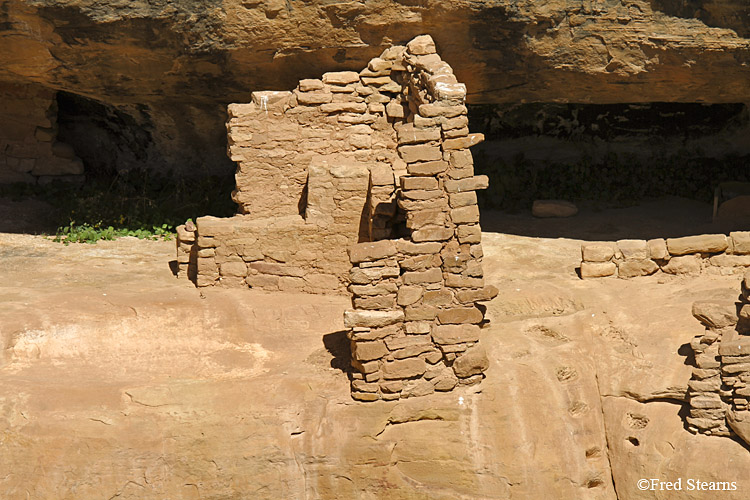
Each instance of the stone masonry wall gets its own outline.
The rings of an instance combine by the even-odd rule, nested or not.
[[[481,134],[469,134],[464,85],[457,82],[449,65],[441,60],[429,35],[413,40],[408,47],[396,46],[387,49],[360,72],[325,73],[321,79],[302,80],[293,92],[254,92],[251,103],[229,105],[229,156],[237,162],[235,199],[239,214],[227,219],[200,217],[193,232],[178,227],[177,256],[181,274],[191,276],[199,286],[248,286],[272,290],[295,290],[314,293],[343,292],[348,284],[350,263],[346,250],[352,244],[389,238],[414,231],[423,235],[436,231],[448,239],[444,207],[454,208],[453,223],[460,223],[460,236],[466,242],[479,239],[478,210],[473,189],[486,187],[487,177],[473,178],[472,156],[467,148],[482,140]],[[407,164],[412,165],[410,175],[424,177],[398,180],[407,174]]]
[[[587,242],[582,244],[581,278],[592,278],[612,276],[627,278],[650,275],[660,271],[669,274],[695,274],[712,269],[738,269],[750,267],[750,232],[733,232],[728,236],[721,234],[700,235],[677,238],[642,240],[622,240],[615,242]]]
[[[746,273],[743,280],[741,297],[737,303],[696,302],[693,306],[693,314],[706,328],[705,333],[693,339],[691,345],[695,358],[695,365],[691,379],[688,384],[688,397],[691,411],[687,419],[689,431],[708,435],[729,436],[736,435],[750,443],[750,364],[750,273]]]
[[[83,173],[84,167],[82,162],[68,144],[56,141],[57,135],[57,110],[54,91],[37,85],[20,85],[0,83],[0,183],[24,182],[29,183],[59,179],[72,180]]]
[[[465,103],[465,85],[457,83],[449,66],[438,57],[430,37],[419,37],[408,44],[405,59],[410,78],[401,95],[405,108],[405,121],[396,124],[399,154],[407,165],[407,175],[401,176],[398,204],[405,215],[409,236],[402,239],[357,244],[348,252],[353,266],[350,275],[353,308],[344,314],[352,353],[352,396],[361,401],[389,400],[430,394],[435,391],[448,391],[459,385],[470,385],[480,382],[489,360],[479,342],[485,308],[479,302],[491,300],[498,290],[483,283],[481,231],[475,190],[487,187],[487,176],[474,176],[472,156],[468,148],[481,140],[481,136],[468,134]]]

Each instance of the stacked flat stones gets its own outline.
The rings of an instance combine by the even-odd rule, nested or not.
[[[476,191],[487,187],[487,177],[474,175],[472,156],[468,148],[482,140],[481,134],[469,134],[465,103],[466,87],[457,82],[450,67],[437,56],[434,43],[429,36],[420,36],[407,45],[403,61],[410,76],[399,99],[389,104],[396,122],[399,155],[406,165],[406,175],[401,176],[398,203],[411,236],[401,240],[359,244],[350,248],[350,259],[353,265],[350,275],[354,309],[344,313],[352,349],[352,396],[361,401],[389,400],[430,394],[435,391],[448,391],[459,385],[470,385],[481,381],[489,362],[478,341],[485,310],[479,303],[492,299],[498,292],[493,286],[484,286],[481,238]]]
[[[688,384],[688,394],[690,405],[690,414],[687,418],[690,432],[710,435],[727,436],[732,435],[732,420],[727,420],[727,415],[732,415],[738,420],[747,420],[750,416],[748,412],[748,403],[750,399],[750,289],[750,272],[743,279],[741,299],[739,303],[696,302],[693,306],[693,314],[706,328],[705,333],[692,340],[691,347],[695,356],[695,366],[691,379]]]
[[[359,401],[389,400],[430,394],[436,391],[449,391],[458,385],[471,385],[480,381],[489,364],[484,349],[479,345],[480,325],[484,318],[484,309],[478,302],[492,299],[498,292],[493,286],[484,286],[481,278],[467,277],[449,284],[449,280],[472,259],[451,242],[433,241],[417,242],[401,239],[359,244],[350,248],[350,258],[354,265],[350,274],[353,308],[345,313],[344,321],[351,341],[352,363],[352,396]]]
[[[176,230],[177,235],[176,240],[176,245],[178,269],[178,277],[188,277],[194,280],[196,275],[188,276],[190,272],[195,273],[198,250],[196,243],[196,227],[192,221],[188,221],[186,224],[178,226]]]
[[[728,272],[750,266],[750,232],[733,232],[728,236],[720,234],[700,235],[677,238],[644,240],[620,240],[616,242],[584,242],[581,247],[582,259],[580,271],[582,278],[592,278],[612,276],[627,278],[651,275],[660,271],[669,274],[697,274],[705,270],[717,269],[720,273],[723,268]]]
[[[349,261],[345,248],[358,241],[372,241],[394,237],[394,228],[410,233],[413,242],[448,241],[457,260],[454,266],[446,268],[448,284],[461,288],[481,288],[481,235],[475,190],[487,188],[487,176],[474,176],[472,156],[468,148],[482,140],[482,134],[469,134],[464,85],[457,82],[450,66],[435,53],[435,44],[429,36],[419,36],[405,46],[391,46],[359,73],[348,71],[326,73],[319,79],[303,79],[293,92],[269,91],[252,93],[252,103],[229,105],[229,155],[237,163],[235,200],[241,214],[230,219],[198,218],[193,236],[181,228],[178,239],[185,233],[188,239],[178,241],[178,261],[193,266],[198,286],[246,286],[271,290],[295,290],[314,293],[343,292],[348,281]],[[361,166],[368,175],[361,194]],[[336,166],[321,174],[320,165]]]

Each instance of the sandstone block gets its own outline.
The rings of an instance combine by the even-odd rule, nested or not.
[[[349,248],[349,253],[350,261],[354,264],[362,262],[376,261],[382,259],[394,256],[397,252],[395,244],[392,240],[383,240],[375,242],[367,242],[354,245]]]
[[[459,225],[456,232],[457,237],[460,243],[470,243],[475,244],[481,242],[481,228],[477,225]]]
[[[416,335],[429,334],[431,330],[432,325],[430,322],[422,321],[410,321],[404,323],[404,329],[407,334]]]
[[[416,128],[411,124],[406,124],[397,129],[398,144],[413,144],[424,143],[433,141],[437,141],[441,139],[440,128]]]
[[[441,258],[437,255],[418,255],[402,260],[400,263],[401,269],[409,271],[423,271],[430,268],[439,267],[441,264]]]
[[[433,321],[437,315],[438,311],[436,307],[423,305],[416,305],[412,306],[407,306],[404,312],[406,321]]]
[[[359,268],[352,268],[349,276],[351,284],[362,285],[366,285],[385,278],[394,278],[399,276],[399,268],[394,266],[389,266],[385,267]]]
[[[332,103],[322,104],[320,108],[322,112],[330,114],[337,113],[365,113],[367,110],[367,103],[349,102],[344,102],[342,103]]]
[[[417,176],[432,176],[444,172],[448,169],[449,164],[441,160],[433,161],[417,163],[411,163],[407,165],[407,170],[410,175]]]
[[[474,307],[462,307],[458,308],[445,309],[439,312],[437,317],[441,324],[462,324],[466,323],[471,324],[479,324],[483,319],[483,315],[481,311]]]
[[[376,341],[351,341],[351,351],[354,358],[359,361],[369,361],[382,358],[390,352],[386,347],[385,342],[380,340]]]
[[[404,314],[402,310],[386,311],[370,311],[348,310],[344,312],[344,323],[346,328],[363,327],[376,328],[391,325],[400,322],[404,320]]]
[[[403,198],[411,200],[429,200],[443,197],[443,191],[438,189],[432,190],[403,190],[401,194]]]
[[[325,85],[320,79],[304,79],[299,81],[299,90],[303,92],[309,92],[324,89]]]
[[[402,277],[404,284],[409,285],[409,284],[432,283],[437,283],[442,282],[443,277],[442,272],[439,268],[434,268],[426,271],[416,272],[405,272]]]
[[[644,260],[649,258],[649,251],[647,242],[643,240],[628,239],[630,240],[618,240],[616,243],[621,253],[626,260]]]
[[[462,354],[457,357],[453,364],[453,369],[457,377],[461,378],[465,378],[481,374],[489,368],[489,360],[487,356],[486,351],[482,345],[476,345],[469,348]]]
[[[581,248],[582,252],[582,260],[586,262],[609,262],[614,257],[615,249],[614,244],[607,242],[587,242],[582,244]]]
[[[329,84],[342,85],[346,85],[359,82],[360,78],[359,74],[353,71],[343,71],[339,72],[332,72],[324,73],[322,77],[323,82]]]
[[[233,262],[225,262],[220,265],[220,272],[221,276],[238,277],[243,278],[247,276],[247,265],[243,262],[231,261]]]
[[[397,301],[398,305],[403,306],[407,306],[415,303],[421,299],[424,291],[423,287],[417,286],[402,286],[398,291]]]
[[[488,285],[478,290],[462,290],[457,292],[456,296],[459,302],[464,303],[480,302],[492,300],[498,293],[498,289],[492,285]]]
[[[444,185],[445,189],[448,193],[456,193],[468,191],[473,191],[481,189],[486,189],[488,186],[488,177],[485,175],[482,175],[458,180],[446,180]]]
[[[257,91],[251,93],[251,99],[253,104],[262,110],[267,110],[273,108],[277,109],[286,106],[292,96],[292,93],[287,91]]]
[[[447,106],[436,104],[421,104],[418,109],[420,115],[427,118],[441,117],[450,118],[456,117],[460,115],[464,115],[468,112],[466,106],[462,105]]]
[[[445,213],[441,210],[423,210],[419,211],[411,211],[407,213],[406,226],[410,229],[418,229],[428,225],[437,226],[443,226],[446,220]]]
[[[615,274],[617,267],[614,262],[582,262],[580,270],[581,276],[583,278],[590,278],[611,276]]]
[[[247,264],[248,270],[254,270],[262,274],[282,276],[303,277],[305,273],[304,270],[299,267],[290,265],[268,262],[254,262]]]
[[[561,218],[575,216],[578,212],[578,208],[574,203],[562,200],[535,200],[532,205],[532,215],[541,218],[550,218],[559,217]]]
[[[428,291],[424,293],[423,304],[431,306],[445,306],[451,303],[453,299],[453,294],[449,289],[443,288],[439,290]]]
[[[400,393],[402,398],[426,396],[435,392],[435,387],[430,381],[423,379],[419,379],[408,382]]]
[[[425,361],[419,358],[409,358],[400,360],[383,363],[383,375],[385,379],[406,379],[421,376],[425,372],[427,367]]]
[[[677,238],[670,238],[666,240],[667,247],[671,255],[679,256],[697,253],[715,253],[722,252],[728,248],[727,236],[720,234],[709,234],[705,235],[700,235]]]
[[[456,101],[462,101],[466,96],[466,85],[462,83],[451,83],[443,81],[438,81],[432,80],[430,85],[433,96],[439,100]]]
[[[453,150],[466,149],[478,144],[484,141],[484,135],[480,133],[469,134],[469,135],[465,137],[460,137],[449,139],[444,140],[442,145],[444,150]]]
[[[455,374],[452,369],[445,369],[432,380],[436,391],[449,391],[453,389],[458,384],[458,380]]]
[[[671,274],[696,274],[700,272],[701,268],[701,259],[695,255],[681,255],[683,256],[674,257],[665,265],[661,267],[662,271]],[[667,240],[667,244],[669,245],[669,240]]]
[[[721,267],[750,267],[750,255],[719,254],[709,257],[709,262],[712,266]]]
[[[407,240],[401,239],[396,241],[396,246],[399,252],[409,255],[436,254],[440,252],[444,244],[437,242],[414,243]]]
[[[456,288],[480,288],[484,287],[484,278],[467,277],[457,274],[447,273],[445,282],[446,286]]]
[[[353,302],[354,307],[358,309],[369,310],[374,310],[391,309],[395,307],[396,303],[396,294],[391,295],[385,295],[355,298]]]
[[[727,303],[707,301],[696,301],[692,307],[692,313],[695,318],[707,327],[712,328],[722,328],[735,325],[738,320],[737,308],[734,303]]]
[[[440,148],[436,146],[424,145],[407,145],[398,147],[398,151],[402,159],[407,163],[424,162],[440,160],[442,159],[442,152]],[[408,173],[412,174],[411,169]]]
[[[438,241],[443,241],[451,238],[454,234],[453,230],[445,227],[433,226],[428,226],[412,232],[412,238],[415,242]]]
[[[620,263],[618,267],[618,276],[621,278],[628,278],[651,275],[652,274],[659,270],[659,266],[653,261],[649,259],[642,259],[640,260],[628,260]]]
[[[458,324],[456,325],[436,325],[432,327],[431,335],[434,342],[441,345],[450,344],[456,344],[470,342],[475,342],[479,341],[479,326],[471,324]]]
[[[478,223],[480,215],[478,205],[469,205],[462,207],[452,209],[450,213],[451,221],[455,224],[465,224]]]
[[[669,258],[669,253],[666,245],[666,241],[661,238],[649,240],[647,242],[650,258],[656,260],[665,260]]]
[[[449,204],[451,208],[458,208],[477,204],[477,197],[475,191],[469,191],[465,192],[459,193],[454,193],[449,195]]]
[[[436,53],[436,47],[434,41],[430,35],[420,35],[410,41],[406,46],[406,48],[410,54],[417,55],[423,55],[432,54]]]
[[[750,254],[750,232],[744,231],[739,232],[731,232],[730,237],[732,241],[732,250],[734,254],[742,254],[740,255]]]
[[[394,101],[389,103],[385,107],[385,112],[389,118],[404,118],[405,114],[403,105],[400,103]]]
[[[295,94],[297,98],[298,103],[305,105],[317,105],[327,103],[331,103],[333,96],[330,92],[297,92]]]
[[[403,190],[434,190],[438,189],[438,182],[436,178],[432,177],[408,177],[404,176],[399,179]]]

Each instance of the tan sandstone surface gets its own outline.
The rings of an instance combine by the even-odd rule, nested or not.
[[[173,277],[168,265],[175,243],[126,240],[65,247],[38,236],[0,234],[3,279],[0,285],[0,337],[3,347],[0,369],[0,495],[3,499],[162,498],[243,499],[309,498],[344,499],[359,498],[670,499],[747,498],[750,486],[748,449],[732,439],[689,434],[684,425],[685,395],[691,372],[686,344],[704,329],[690,314],[694,300],[736,298],[741,275],[685,277],[658,275],[631,280],[606,279],[582,281],[576,276],[581,240],[483,233],[486,280],[501,290],[487,311],[491,322],[481,333],[491,363],[482,384],[462,391],[394,402],[357,403],[351,399],[345,368],[349,355],[343,334],[342,312],[350,306],[347,298],[218,288],[200,289]],[[668,480],[737,481],[737,492],[641,492],[636,485],[641,477]],[[483,224],[489,227],[496,213],[483,214]]]

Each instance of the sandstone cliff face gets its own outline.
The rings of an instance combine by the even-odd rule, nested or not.
[[[247,102],[250,91],[266,89],[290,90],[301,77],[316,77],[325,71],[360,68],[385,47],[431,32],[444,59],[454,67],[457,78],[467,83],[469,103],[515,103],[524,101],[615,102],[675,101],[698,102],[745,102],[750,100],[750,77],[749,6],[740,0],[689,1],[554,0],[550,1],[394,1],[350,2],[260,0],[120,2],[99,2],[92,0],[5,0],[0,6],[0,81],[34,83],[84,96],[132,112],[135,105],[149,117],[142,125],[150,130],[155,151],[147,161],[175,165],[182,155],[181,169],[231,169],[231,165],[223,156],[223,111],[228,102]]]

